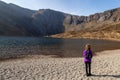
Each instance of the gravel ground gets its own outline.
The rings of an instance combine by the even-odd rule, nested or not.
[[[84,65],[83,58],[46,58],[48,57],[42,58],[34,58],[36,57],[21,59],[15,59],[11,60],[3,61],[0,62],[0,80],[120,80],[120,50],[114,50],[110,51],[105,51],[99,52],[99,54],[93,58],[92,67],[92,76],[90,77],[86,77],[85,74],[85,69]]]

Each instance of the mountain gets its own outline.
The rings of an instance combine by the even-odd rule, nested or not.
[[[79,18],[79,22],[80,22],[82,23],[75,24],[73,28],[74,28],[74,29],[68,32],[63,33],[54,35],[52,35],[52,37],[61,38],[83,38],[100,39],[115,40],[120,41],[120,8],[116,8],[116,9],[109,10],[102,13],[98,13],[88,16],[80,16]]]
[[[120,8],[118,8],[106,11],[102,13],[98,13],[88,16],[80,16],[68,14],[62,12],[56,11],[49,9],[32,10],[24,8],[21,7],[14,4],[8,4],[4,2],[0,1],[0,35],[3,36],[43,36],[50,35],[67,32],[72,31],[83,31],[92,30],[90,31],[97,30],[101,30],[104,28],[116,23],[120,22]]]
[[[10,3],[10,4],[5,3],[1,1],[0,2],[0,35],[5,36],[43,36],[48,35],[55,34],[59,33],[64,32],[65,28],[64,30],[63,22],[65,17],[65,14],[61,12],[56,11],[48,9],[46,9],[36,10],[38,11],[26,9]]]
[[[5,36],[3,35],[8,36],[14,36],[19,35],[17,36],[22,36],[26,35],[24,36],[31,34],[30,32],[29,34],[29,32],[26,28],[31,25],[28,24],[28,23],[30,20],[31,18],[29,17],[33,15],[32,14],[36,11],[29,10],[24,8],[22,8],[13,4],[7,4],[1,1],[0,2],[0,35]]]

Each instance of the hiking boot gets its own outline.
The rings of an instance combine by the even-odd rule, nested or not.
[[[91,72],[89,75],[90,76],[92,76]]]
[[[89,76],[89,74],[86,74],[86,76]]]

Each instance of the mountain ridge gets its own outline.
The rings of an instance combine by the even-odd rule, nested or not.
[[[31,9],[23,8],[12,3],[8,4],[4,2],[0,1],[0,35],[3,36],[44,36],[51,35],[68,32],[71,31],[91,30],[98,29],[99,31],[99,28],[103,28],[103,26],[108,26],[109,24],[113,24],[119,22],[120,22],[120,8],[118,8],[110,10],[105,11],[102,13],[96,13],[89,16],[81,16],[73,15],[62,12],[49,9],[29,10]]]

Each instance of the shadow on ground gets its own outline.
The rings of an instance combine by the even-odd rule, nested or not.
[[[120,78],[120,75],[100,75],[92,74],[92,76],[97,77],[109,77]]]

